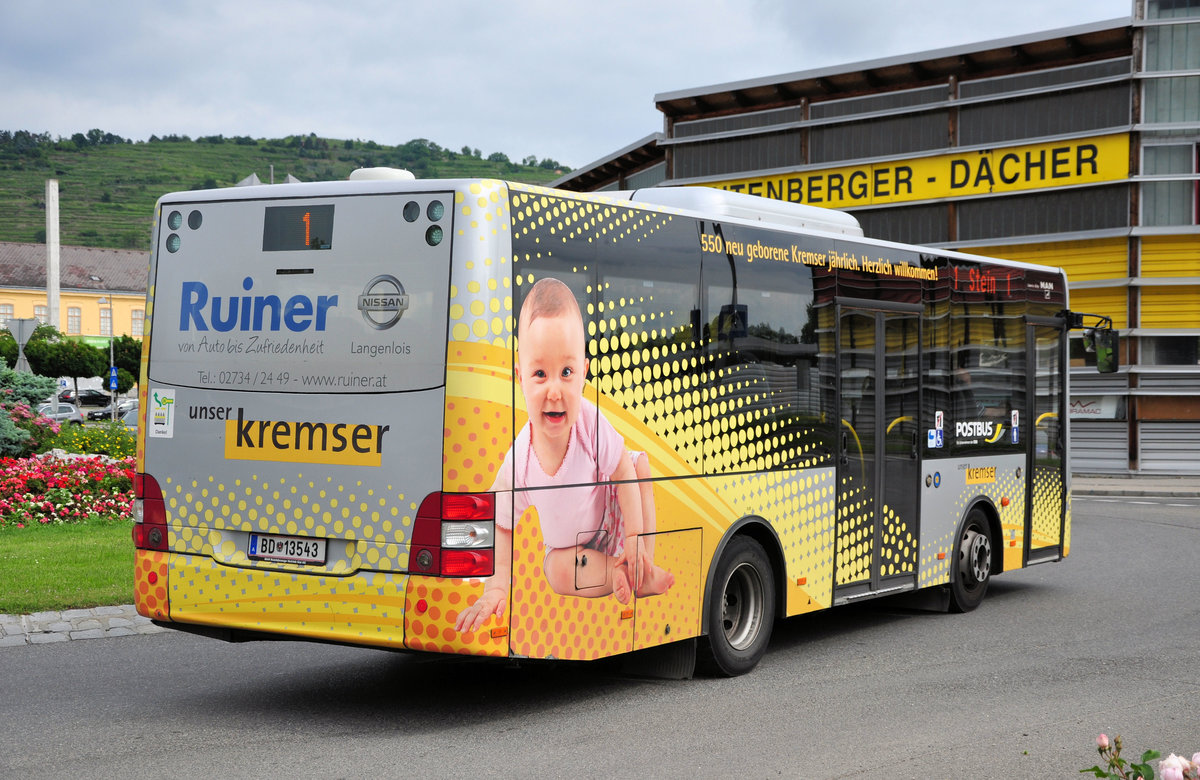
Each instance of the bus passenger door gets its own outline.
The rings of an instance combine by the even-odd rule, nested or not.
[[[1032,436],[1032,446],[1028,448],[1029,472],[1025,533],[1027,561],[1059,557],[1064,544],[1066,480],[1064,455],[1066,442],[1064,383],[1064,332],[1062,323],[1059,319],[1030,317],[1027,329],[1028,383],[1027,393],[1031,403],[1028,425],[1028,432],[1022,435]]]
[[[838,509],[835,536],[835,602],[883,590],[907,589],[916,585],[918,520],[920,361],[920,305],[879,303],[868,309],[840,304],[837,336],[839,433],[838,438]]]

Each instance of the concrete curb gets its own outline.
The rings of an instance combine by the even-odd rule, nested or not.
[[[133,605],[120,605],[58,611],[41,612],[25,615],[0,614],[0,648],[113,637],[145,635],[166,631],[137,613]]]
[[[1144,497],[1167,498],[1200,498],[1200,491],[1192,490],[1151,490],[1132,488],[1128,489],[1072,489],[1072,495],[1078,497],[1092,496],[1097,497]]]

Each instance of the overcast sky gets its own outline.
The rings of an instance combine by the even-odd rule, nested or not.
[[[370,140],[391,145],[422,137],[454,150],[467,146],[519,160],[532,154],[578,168],[662,128],[653,97],[660,93],[937,49],[1130,16],[1133,0],[910,0],[444,0],[413,2],[406,0],[175,0],[164,2],[117,0],[0,0],[0,128],[66,136],[96,128],[136,140],[164,134],[275,137],[312,133],[329,138]]]

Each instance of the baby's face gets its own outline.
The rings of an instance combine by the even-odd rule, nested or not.
[[[577,314],[551,317],[539,317],[521,328],[517,370],[534,436],[548,442],[557,442],[565,445],[578,414],[589,362],[584,358],[582,322]]]

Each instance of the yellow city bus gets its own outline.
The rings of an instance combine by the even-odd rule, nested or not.
[[[137,611],[161,625],[230,640],[293,638],[434,653],[587,660],[672,644],[687,657],[700,647],[718,673],[750,671],[766,650],[775,620],[874,597],[924,589],[955,611],[975,609],[994,575],[1068,555],[1071,539],[1067,429],[1067,332],[1093,316],[1071,313],[1062,270],[867,239],[848,214],[702,188],[583,194],[491,180],[415,180],[401,172],[371,168],[342,181],[171,193],[157,204],[141,374],[135,531]],[[1102,317],[1088,333],[1102,371],[1114,368],[1111,323]]]

